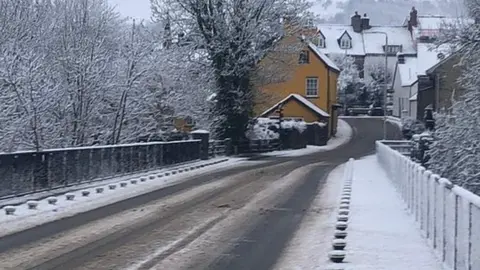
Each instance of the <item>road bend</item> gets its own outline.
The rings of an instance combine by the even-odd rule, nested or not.
[[[116,269],[220,269],[271,269],[275,264],[304,217],[312,201],[321,189],[330,171],[352,157],[357,158],[374,153],[374,142],[382,137],[382,120],[373,118],[345,119],[353,128],[353,136],[350,142],[333,150],[295,158],[281,157],[262,158],[262,163],[253,163],[195,176],[179,184],[143,195],[11,235],[0,239],[0,269],[93,269],[97,270]],[[388,125],[388,138],[399,138],[398,129],[392,125]]]

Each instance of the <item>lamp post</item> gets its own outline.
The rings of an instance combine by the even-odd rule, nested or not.
[[[387,138],[387,129],[386,125],[387,115],[387,94],[388,88],[387,84],[388,64],[388,35],[386,32],[378,31],[372,31],[367,33],[376,34],[381,34],[385,35],[385,43],[384,54],[385,58],[384,83],[384,94],[383,92],[384,98],[383,96],[384,102],[384,107],[383,105],[384,111],[383,132],[383,139],[386,140]]]

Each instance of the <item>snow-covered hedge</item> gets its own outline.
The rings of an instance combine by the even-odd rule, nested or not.
[[[247,138],[251,140],[270,140],[279,138],[279,119],[261,118],[255,118],[250,125],[247,131]],[[302,133],[306,130],[307,126],[306,122],[302,121],[288,120],[282,120],[282,128],[287,130],[291,129],[295,129]]]

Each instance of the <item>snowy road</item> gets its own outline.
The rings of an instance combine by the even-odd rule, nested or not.
[[[381,119],[346,119],[354,128],[354,138],[347,144],[333,150],[300,157],[265,157],[265,163],[234,168],[194,177],[195,181],[188,181],[96,210],[0,239],[0,251],[0,269],[186,269],[270,269],[281,261],[282,253],[301,224],[317,194],[321,191],[327,175],[338,165],[344,162],[350,157],[357,158],[374,152],[374,140],[379,139],[382,133]],[[390,136],[397,135],[391,125]]]

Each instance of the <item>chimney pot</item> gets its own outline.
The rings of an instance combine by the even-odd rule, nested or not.
[[[351,18],[351,25],[354,31],[354,32],[358,33],[362,32],[362,17],[357,13],[359,12],[355,11],[355,16],[354,14]]]
[[[418,18],[417,13],[418,15],[417,9],[416,11],[415,7],[412,7],[412,9],[410,13],[410,17],[409,21],[412,27],[417,27],[418,25]]]
[[[366,30],[371,28],[370,23],[369,25],[370,20],[367,16],[367,14],[365,13],[363,18],[361,18],[361,24],[362,30]]]

